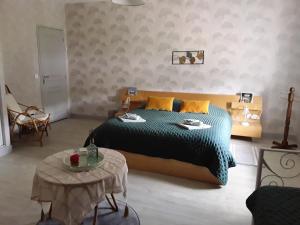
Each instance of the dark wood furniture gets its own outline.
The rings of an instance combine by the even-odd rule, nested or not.
[[[298,147],[296,144],[290,144],[288,143],[289,129],[292,112],[292,108],[294,99],[295,88],[293,87],[291,87],[288,96],[288,104],[287,108],[285,124],[284,133],[283,139],[281,143],[276,141],[273,141],[274,146],[272,146],[272,148],[287,149],[294,149]]]

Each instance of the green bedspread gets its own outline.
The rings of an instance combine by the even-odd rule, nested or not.
[[[227,112],[215,106],[210,105],[209,114],[187,113],[169,112],[163,111],[136,109],[131,112],[139,115],[147,121],[144,123],[126,123],[122,122],[117,118],[110,119],[94,130],[93,134],[95,138],[95,144],[100,147],[104,147],[113,149],[124,150],[129,152],[143,154],[149,156],[173,159],[207,167],[217,178],[221,184],[226,184],[228,176],[228,168],[235,166],[234,159],[229,151],[231,131],[231,118]],[[209,129],[193,130],[186,130],[175,124],[183,121],[183,119],[198,119],[207,124],[213,126]],[[86,146],[89,142],[89,137],[85,144]]]

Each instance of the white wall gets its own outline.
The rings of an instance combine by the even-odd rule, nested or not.
[[[1,33],[3,48],[3,58],[5,81],[10,88],[14,93],[18,101],[32,105],[42,106],[41,97],[40,80],[35,78],[34,74],[38,74],[39,70],[38,61],[38,54],[36,32],[37,25],[49,26],[50,27],[64,29],[65,18],[64,7],[64,1],[56,0],[1,0],[0,7],[0,13],[2,14],[3,26]]]
[[[39,74],[38,55],[36,29],[37,25],[47,26],[49,27],[63,29],[65,28],[65,3],[97,1],[98,0],[0,0],[0,12],[3,23],[0,34],[3,44],[3,60],[5,81],[9,86],[18,100],[18,101],[32,105],[42,106],[40,79],[35,79],[35,74]]]
[[[8,123],[8,119],[5,101],[4,97],[5,93],[4,80],[3,66],[2,59],[2,53],[1,38],[0,41],[0,156],[4,155],[10,152],[11,148],[10,141],[9,127]],[[0,16],[0,31],[1,29],[1,14]]]
[[[107,2],[103,3],[68,4],[66,8],[66,24],[69,59],[70,83],[70,90],[72,102],[71,113],[98,116],[106,116],[108,110],[118,108],[116,94],[118,89],[128,86],[135,86],[139,89],[234,94],[241,91],[250,91],[262,96],[264,101],[263,128],[265,133],[283,134],[288,88],[294,85],[300,94],[300,47],[299,43],[300,23],[300,1],[296,0],[253,0],[249,1],[239,0],[224,1],[216,0],[147,0],[146,5],[137,7],[124,7],[113,5]],[[205,65],[175,66],[171,64],[172,50],[201,50],[205,50]],[[293,118],[291,125],[291,134],[300,134],[300,130],[295,121],[296,117],[300,116],[299,107],[295,103]]]

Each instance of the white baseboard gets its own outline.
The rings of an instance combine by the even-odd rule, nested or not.
[[[11,153],[12,149],[12,146],[0,146],[0,157],[4,156],[10,153]]]
[[[107,120],[107,117],[103,116],[94,116],[90,115],[76,114],[70,114],[70,118],[86,119],[94,119],[98,120],[103,121]]]

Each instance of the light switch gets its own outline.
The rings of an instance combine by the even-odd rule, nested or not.
[[[34,77],[36,78],[34,79],[39,79],[39,74],[37,73],[35,73]]]

